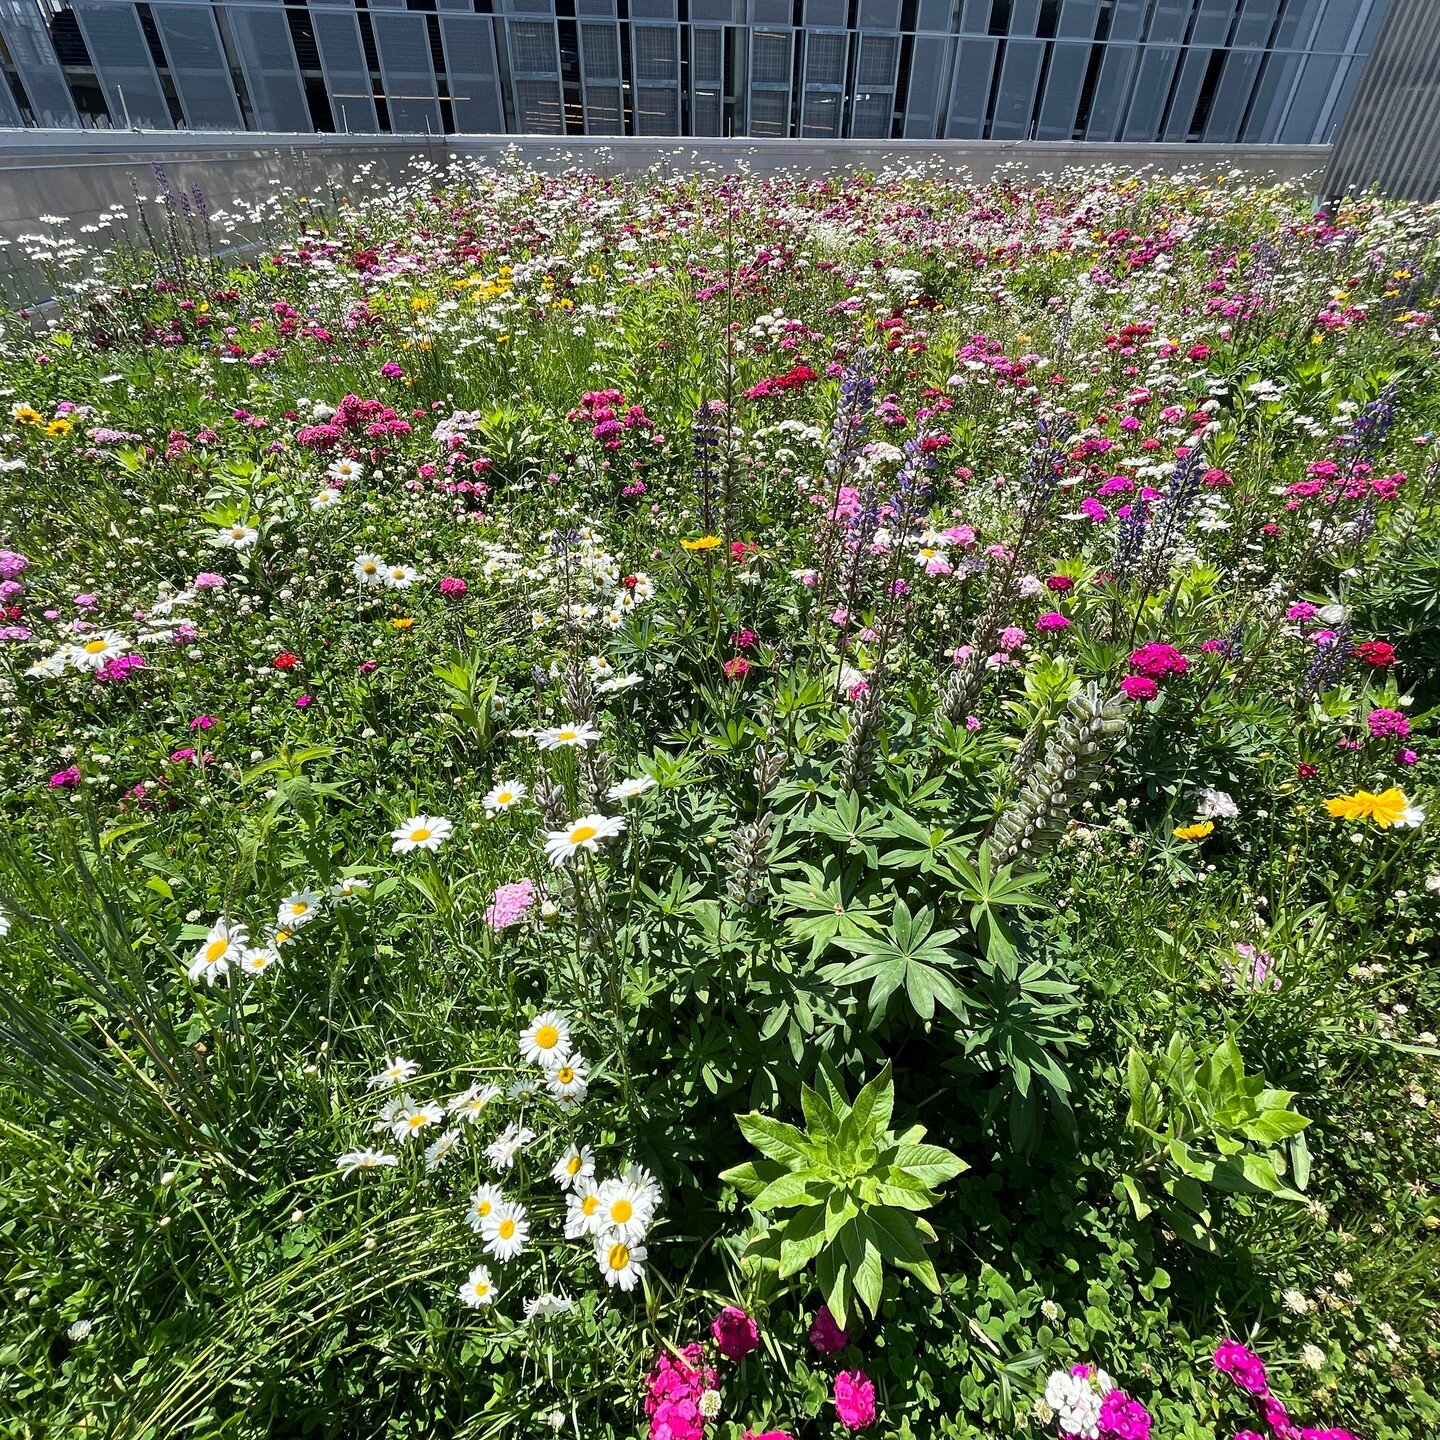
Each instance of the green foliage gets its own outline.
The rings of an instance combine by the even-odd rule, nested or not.
[[[938,1187],[968,1169],[961,1159],[938,1145],[922,1143],[926,1129],[916,1124],[899,1135],[890,1129],[895,1097],[889,1064],[849,1102],[830,1066],[821,1066],[818,1088],[802,1089],[805,1130],[753,1112],[738,1118],[741,1132],[765,1158],[728,1169],[720,1178],[740,1191],[767,1224],[750,1240],[745,1253],[788,1279],[811,1267],[828,1309],[842,1328],[859,1303],[878,1316],[887,1268],[907,1273],[938,1294],[940,1281],[924,1246],[936,1243],[937,1235],[920,1213],[939,1202]]]

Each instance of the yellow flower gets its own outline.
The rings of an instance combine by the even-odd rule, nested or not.
[[[69,433],[73,427],[70,421],[57,417],[45,426],[45,433],[52,437],[61,437]]]
[[[1212,833],[1215,827],[1213,821],[1207,820],[1203,820],[1177,828],[1173,831],[1175,838],[1186,841],[1202,839]]]
[[[22,403],[12,407],[12,418],[20,424],[35,425],[41,424],[43,418],[39,412],[27,404]]]
[[[722,538],[714,535],[706,535],[692,540],[688,539],[681,539],[682,548],[688,551],[708,551],[718,547],[723,544]]]
[[[415,622],[413,618],[407,617],[393,618],[389,622],[392,628],[397,631],[403,631],[412,627]]]
[[[1407,798],[1400,789],[1393,787],[1379,794],[1360,790],[1349,796],[1338,797],[1326,801],[1326,806],[1331,816],[1349,821],[1367,819],[1373,821],[1379,828],[1390,828],[1401,823],[1414,823],[1411,819],[1412,811]]]

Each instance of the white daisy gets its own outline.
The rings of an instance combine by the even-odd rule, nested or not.
[[[600,1186],[600,1206],[602,1222],[605,1230],[622,1239],[635,1242],[642,1239],[652,1219],[653,1209],[646,1199],[641,1187],[623,1179],[611,1179]]]
[[[437,1103],[418,1103],[408,1095],[402,1095],[385,1106],[375,1127],[378,1130],[389,1129],[398,1142],[404,1143],[443,1121],[444,1112]]]
[[[529,1224],[524,1206],[516,1202],[506,1202],[495,1207],[482,1224],[481,1232],[486,1252],[498,1262],[504,1263],[524,1252],[529,1236]]]
[[[397,1056],[387,1060],[383,1068],[367,1080],[367,1088],[373,1089],[405,1083],[415,1075],[420,1069],[418,1062]]]
[[[529,790],[522,782],[498,782],[483,798],[482,804],[488,810],[499,811],[506,810],[517,804],[527,796]]]
[[[527,1127],[511,1124],[489,1145],[485,1148],[484,1154],[495,1168],[503,1171],[513,1168],[514,1162],[520,1151],[534,1141],[536,1133]]]
[[[355,460],[343,457],[334,461],[328,468],[326,473],[330,478],[348,480],[357,480],[363,478],[365,470],[364,466]]]
[[[316,512],[322,512],[342,505],[342,494],[336,489],[327,486],[312,496],[310,503],[312,510]]]
[[[104,630],[74,645],[71,649],[69,661],[79,671],[95,671],[127,652],[127,643],[123,636],[112,630]]]
[[[337,1157],[336,1166],[342,1173],[342,1178],[348,1178],[359,1170],[398,1166],[398,1157],[376,1149],[365,1148],[345,1153]]]
[[[252,978],[257,978],[279,962],[278,952],[267,946],[246,948],[238,961],[239,968]]]
[[[552,1167],[551,1176],[564,1190],[575,1191],[583,1182],[592,1178],[595,1172],[594,1157],[590,1147],[572,1143]]]
[[[467,1223],[477,1232],[482,1230],[484,1225],[497,1208],[506,1203],[502,1189],[496,1185],[487,1183],[479,1186],[472,1196],[466,1215]]]
[[[383,584],[386,570],[385,564],[381,558],[372,554],[361,554],[354,563],[353,572],[357,580],[362,586],[373,587]]]
[[[588,1090],[588,1063],[583,1055],[575,1052],[562,1057],[554,1067],[549,1070],[545,1083],[547,1090],[556,1097],[578,1101],[584,1098]]]
[[[610,787],[606,794],[609,799],[619,801],[634,799],[651,789],[656,783],[653,777],[646,775],[637,777],[627,778]]]
[[[506,1092],[508,1098],[515,1100],[527,1098],[537,1094],[539,1090],[539,1081],[531,1077],[523,1077],[511,1083]]]
[[[11,922],[8,915],[2,910],[0,910],[0,939],[7,935],[11,927]]]
[[[614,693],[630,688],[643,682],[643,676],[631,674],[611,678],[599,683],[595,687],[597,693]]]
[[[286,896],[280,903],[276,924],[277,928],[284,928],[292,933],[310,922],[318,913],[321,897],[318,892],[308,890],[303,892],[293,892]]]
[[[559,867],[582,850],[597,851],[599,841],[620,834],[626,827],[622,817],[608,817],[598,814],[589,814],[572,821],[566,829],[547,832],[545,851],[553,867]]]
[[[203,946],[190,965],[188,975],[192,983],[202,977],[212,986],[216,978],[227,973],[231,962],[238,963],[247,946],[248,933],[245,925],[233,925],[221,916],[212,927]]]
[[[432,1172],[440,1168],[446,1161],[462,1137],[462,1131],[458,1128],[443,1131],[439,1137],[427,1147],[424,1153],[425,1168],[427,1172]]]
[[[363,878],[353,877],[346,877],[336,882],[331,888],[331,897],[339,902],[358,898],[369,886],[369,882]]]
[[[663,1197],[662,1189],[652,1172],[645,1166],[637,1164],[630,1164],[622,1171],[621,1178],[638,1190],[641,1202],[653,1213],[661,1204]]]
[[[474,1268],[465,1282],[459,1287],[458,1296],[468,1307],[477,1308],[492,1304],[495,1297],[495,1291],[489,1270],[483,1264]]]
[[[468,1088],[465,1092],[452,1098],[448,1104],[449,1112],[462,1121],[473,1124],[490,1102],[499,1095],[499,1088],[493,1085],[482,1085],[477,1083]]]
[[[446,818],[420,815],[404,822],[391,833],[393,853],[407,854],[419,848],[436,852],[453,831],[453,824]]]
[[[592,1179],[580,1181],[568,1198],[564,1234],[567,1239],[598,1236],[605,1225],[599,1191]]]
[[[229,526],[220,528],[211,539],[215,547],[232,549],[238,552],[252,547],[258,541],[258,530],[239,521]]]
[[[407,590],[418,580],[418,572],[412,567],[401,564],[386,566],[383,575],[383,582],[386,588],[398,590]]]
[[[643,1272],[647,1251],[643,1244],[630,1244],[622,1239],[610,1236],[600,1236],[595,1241],[595,1255],[597,1263],[608,1285],[628,1292],[634,1288]]]
[[[600,738],[600,732],[589,722],[572,722],[558,726],[537,731],[535,737],[538,747],[543,750],[562,748],[585,748]]]
[[[528,1062],[541,1065],[545,1069],[553,1068],[570,1049],[570,1032],[568,1019],[559,1012],[549,1011],[538,1015],[520,1035],[519,1048],[522,1058]]]
[[[532,1321],[538,1318],[545,1318],[570,1312],[575,1308],[575,1302],[568,1297],[552,1292],[546,1292],[525,1302],[524,1309],[526,1321]]]

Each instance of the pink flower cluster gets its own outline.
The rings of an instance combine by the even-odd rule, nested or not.
[[[643,429],[654,429],[654,423],[646,414],[642,405],[630,405],[621,391],[613,389],[585,392],[581,398],[581,404],[567,413],[567,420],[575,424],[590,424],[592,437],[601,443],[604,449],[612,451],[621,449],[626,430]]]
[[[1296,1426],[1284,1405],[1272,1394],[1264,1364],[1256,1354],[1238,1342],[1226,1339],[1217,1346],[1213,1358],[1217,1369],[1229,1376],[1238,1387],[1260,1401],[1263,1418],[1275,1440],[1357,1440],[1349,1431],[1339,1428],[1317,1428]],[[1263,1440],[1255,1431],[1241,1431],[1235,1436],[1235,1440]]]
[[[484,920],[493,929],[499,931],[521,922],[534,904],[534,885],[528,878],[520,881],[499,886],[484,914]]]
[[[1124,1391],[1117,1388],[1111,1390],[1104,1396],[1097,1424],[1103,1437],[1115,1436],[1119,1440],[1149,1440],[1153,1420],[1144,1405],[1128,1396]]]
[[[303,448],[321,451],[330,450],[347,438],[362,434],[368,438],[378,440],[393,435],[409,435],[412,430],[411,423],[381,401],[347,394],[342,400],[333,417],[327,423],[303,427],[296,433],[296,443]]]
[[[1384,708],[1375,708],[1367,715],[1367,724],[1372,736],[1376,738],[1395,737],[1404,739],[1410,733],[1410,722],[1401,712]]]
[[[722,1355],[729,1360],[739,1361],[759,1346],[759,1333],[755,1322],[745,1311],[733,1306],[723,1308],[712,1323],[711,1334]]]
[[[703,1440],[704,1426],[700,1405],[701,1397],[715,1385],[715,1372],[704,1365],[702,1347],[697,1343],[686,1347],[678,1356],[662,1355],[648,1377],[648,1393],[644,1407],[649,1423],[649,1440]]]
[[[1121,688],[1127,697],[1137,702],[1153,699],[1158,692],[1158,681],[1171,674],[1178,675],[1187,672],[1189,663],[1188,658],[1172,646],[1159,642],[1149,642],[1131,653],[1128,663],[1132,672],[1121,681]]]

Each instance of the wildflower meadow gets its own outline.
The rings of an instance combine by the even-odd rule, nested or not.
[[[460,164],[227,212],[168,186],[74,235],[59,221],[23,243],[57,292],[54,308],[5,318],[0,365],[0,792],[0,1432],[13,1436],[686,1439],[1410,1440],[1440,1426],[1440,1004],[1434,726],[1440,691],[1440,210],[1359,198],[1332,205],[1235,175],[1081,171],[974,186],[942,173],[611,178]]]

